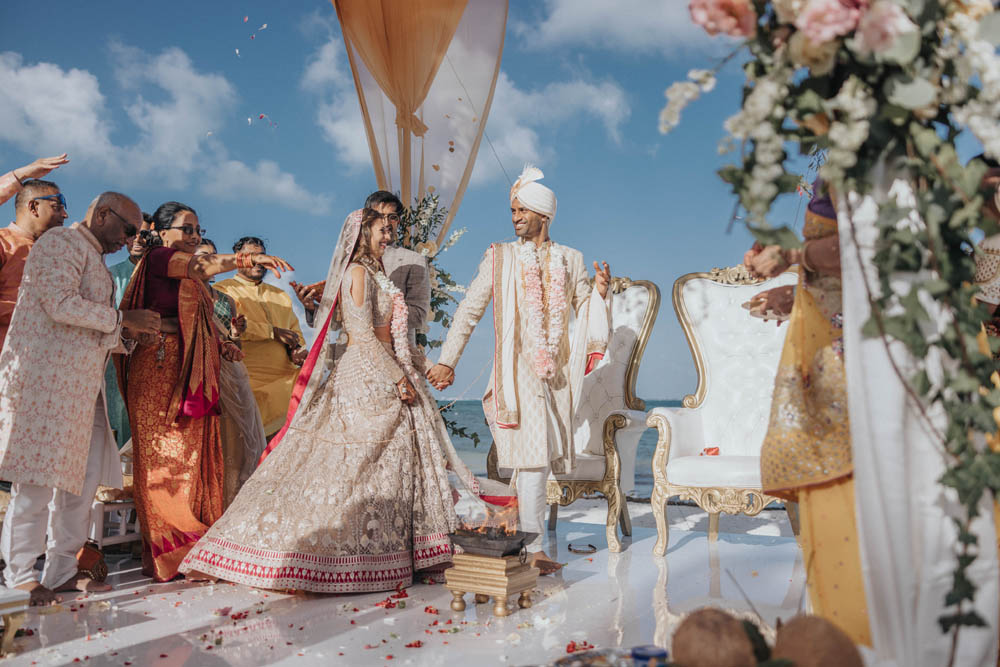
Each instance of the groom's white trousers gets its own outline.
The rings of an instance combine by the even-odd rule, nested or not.
[[[531,553],[541,551],[545,529],[544,521],[547,507],[546,500],[546,487],[550,472],[548,467],[542,468],[523,468],[517,470],[516,485],[518,504],[520,530],[537,533],[538,537],[526,545],[526,550]]]
[[[78,567],[76,555],[87,539],[90,525],[90,512],[101,477],[107,437],[106,430],[107,422],[103,398],[99,395],[96,403],[86,473],[81,495],[76,495],[63,490],[24,483],[12,484],[10,502],[4,519],[0,543],[0,552],[5,560],[4,581],[9,588],[38,580],[34,568],[37,557],[44,552],[46,559],[40,582],[50,590],[62,585],[75,575]]]

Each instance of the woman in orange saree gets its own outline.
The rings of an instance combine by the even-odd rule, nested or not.
[[[194,209],[177,202],[166,202],[154,214],[154,229],[163,246],[150,248],[138,264],[122,299],[123,308],[142,307],[160,312],[162,325],[160,335],[142,340],[131,356],[116,356],[119,379],[132,427],[135,501],[143,539],[143,571],[159,582],[177,577],[180,561],[223,511],[223,469],[218,414],[221,343],[212,322],[213,300],[202,281],[216,274],[235,270],[240,262],[255,262],[277,271],[291,269],[283,260],[263,255],[194,255],[202,232]]]

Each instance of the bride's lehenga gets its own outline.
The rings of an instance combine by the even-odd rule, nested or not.
[[[344,272],[339,301],[350,343],[327,380],[302,402],[281,441],[246,483],[229,508],[184,559],[181,572],[194,571],[257,587],[336,593],[389,590],[412,583],[413,571],[451,560],[451,546],[448,535],[457,525],[445,459],[458,462],[436,405],[418,371],[409,374],[419,397],[410,407],[401,402],[394,385],[405,375],[390,343],[377,339],[373,328],[389,325],[393,300],[366,269],[363,303],[357,307],[350,293],[350,270]]]

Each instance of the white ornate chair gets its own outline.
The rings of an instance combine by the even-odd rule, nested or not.
[[[119,452],[121,460],[124,480],[123,489],[115,489],[108,487],[99,487],[91,510],[89,537],[99,548],[109,545],[119,544],[142,540],[135,509],[132,468],[132,443],[130,439]]]
[[[601,492],[608,501],[606,532],[609,551],[619,552],[622,547],[617,535],[618,523],[624,535],[631,535],[631,524],[622,488],[630,490],[634,487],[635,462],[639,438],[647,428],[644,402],[635,396],[635,385],[643,352],[651,334],[660,303],[660,291],[653,282],[622,277],[612,278],[611,288],[613,295],[611,321],[612,334],[606,355],[584,379],[581,402],[574,416],[574,439],[576,451],[576,468],[572,473],[550,477],[547,486],[547,501],[550,507],[549,530],[555,530],[558,505],[568,505],[586,493]],[[508,482],[511,470],[498,469],[496,449],[492,445],[487,458],[487,473],[491,479]]]
[[[673,305],[691,350],[698,375],[697,391],[683,399],[681,408],[656,408],[649,413],[647,424],[658,429],[658,440],[652,463],[654,486],[651,502],[658,533],[654,554],[665,555],[669,537],[665,513],[666,500],[673,497],[690,500],[709,513],[709,540],[717,539],[719,512],[754,515],[776,499],[761,492],[760,451],[768,423],[773,386],[787,327],[751,317],[741,304],[763,290],[796,283],[796,273],[788,272],[767,281],[753,279],[742,265],[730,268],[683,275],[673,286]],[[700,455],[706,448],[719,447],[719,456]]]

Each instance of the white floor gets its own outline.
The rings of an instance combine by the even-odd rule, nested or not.
[[[388,593],[348,596],[290,596],[228,584],[201,585],[182,582],[154,585],[140,575],[136,561],[128,561],[108,580],[116,587],[112,593],[83,597],[42,611],[30,610],[24,626],[34,633],[16,640],[17,655],[4,660],[4,665],[126,665],[145,666],[290,664],[297,665],[430,665],[472,663],[482,666],[544,664],[566,655],[566,644],[583,640],[601,648],[656,643],[665,647],[682,614],[706,604],[749,613],[752,607],[768,625],[795,614],[803,603],[805,587],[801,557],[783,511],[766,511],[756,518],[722,516],[718,544],[707,542],[707,516],[697,508],[670,506],[668,512],[671,528],[667,558],[652,556],[655,534],[649,504],[629,503],[634,533],[621,554],[611,554],[605,546],[602,502],[585,500],[561,510],[558,531],[549,535],[549,552],[568,565],[558,575],[540,578],[533,607],[499,619],[492,616],[492,604],[475,605],[468,595],[466,612],[452,612],[442,574],[408,589],[405,607],[385,608],[376,606]],[[570,553],[568,544],[598,546],[593,556]],[[406,647],[419,640],[423,646]]]

